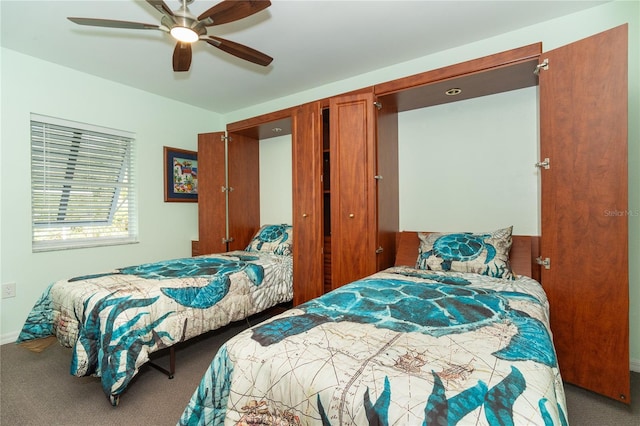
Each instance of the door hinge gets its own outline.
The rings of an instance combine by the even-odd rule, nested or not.
[[[550,159],[548,158],[546,158],[541,162],[534,163],[535,167],[547,169],[550,169]]]
[[[377,248],[375,252],[377,254],[379,254],[383,252],[384,250],[382,246],[381,246]]]
[[[235,240],[232,238],[222,238],[222,243],[224,244],[233,242]]]
[[[221,186],[221,192],[231,192],[235,189],[232,187]]]
[[[549,68],[549,61],[548,59],[544,59],[542,63],[537,65],[534,70],[534,74],[539,76],[540,70],[548,70]]]
[[[383,109],[382,108],[382,103],[377,101],[373,101],[375,102],[373,103],[375,107],[379,110]]]
[[[231,137],[223,134],[222,136],[221,134],[221,141],[231,141],[232,139]]]
[[[536,258],[536,262],[537,264],[545,267],[545,269],[550,269],[550,258],[544,258],[544,260],[541,256]]]
[[[374,179],[378,180],[382,180],[383,178],[383,176],[381,175],[376,175],[375,174]]]

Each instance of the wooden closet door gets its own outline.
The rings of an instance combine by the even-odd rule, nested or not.
[[[199,231],[198,254],[205,254],[225,252],[228,248],[225,242],[226,234],[226,203],[224,193],[220,190],[225,184],[225,145],[223,132],[198,134],[198,225]]]
[[[398,115],[396,105],[389,100],[381,103],[377,113],[377,136],[376,140],[377,162],[377,245],[378,249],[377,260],[377,270],[385,269],[394,265],[396,253],[396,239],[399,228],[399,186],[398,141]]]
[[[229,237],[233,240],[229,242],[228,250],[244,250],[260,226],[260,199],[259,176],[259,140],[239,134],[229,134],[229,140],[227,145],[228,155],[228,183],[230,188],[228,201]]]
[[[373,93],[340,96],[330,99],[330,153],[331,175],[331,253],[332,289],[337,288],[347,283],[376,272],[376,244],[377,240],[376,205],[376,118]]]
[[[323,285],[324,278],[323,267],[323,203],[322,164],[323,159],[322,122],[321,103],[316,102],[300,106],[294,113],[292,118],[293,164],[293,230],[294,294],[293,305],[298,305],[323,294],[324,290]]]
[[[542,59],[548,59],[548,70],[540,70],[541,159],[550,158],[550,169],[541,169],[542,200],[541,209],[542,225],[541,256],[550,259],[550,269],[542,268],[541,281],[549,297],[551,325],[562,377],[566,381],[626,403],[630,402],[628,307],[627,126],[627,26],[625,25],[543,54]]]

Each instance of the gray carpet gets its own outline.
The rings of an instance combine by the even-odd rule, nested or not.
[[[55,344],[40,353],[34,353],[14,344],[7,344],[0,347],[1,374],[0,379],[0,424],[5,425],[147,425],[175,425],[220,344],[249,325],[245,322],[238,322],[217,332],[213,332],[179,346],[176,350],[177,361],[176,376],[171,380],[155,369],[144,365],[121,398],[119,406],[115,408],[111,406],[101,388],[100,381],[95,378],[77,378],[69,374],[71,350]],[[571,385],[566,385],[569,421],[572,426],[640,426],[640,373],[632,373],[632,407],[628,406]],[[168,366],[168,355],[163,355],[154,361],[163,366]],[[252,318],[252,323],[257,323],[261,318]]]
[[[247,322],[237,322],[217,332],[212,332],[176,346],[176,375],[170,381],[167,376],[157,370],[146,365],[142,367],[121,397],[118,407],[112,407],[102,390],[100,379],[91,377],[78,378],[69,374],[71,355],[71,350],[55,343],[40,353],[35,353],[12,343],[0,346],[0,398],[1,404],[0,425],[40,426],[45,425],[116,425],[175,425],[220,345],[234,335],[248,327]],[[164,368],[168,368],[168,353],[158,357],[152,356],[153,361]],[[251,323],[258,323],[254,317]]]

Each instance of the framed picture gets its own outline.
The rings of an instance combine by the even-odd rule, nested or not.
[[[197,152],[168,147],[164,146],[164,202],[197,202],[198,196],[197,161]]]

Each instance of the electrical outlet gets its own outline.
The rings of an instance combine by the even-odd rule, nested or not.
[[[11,298],[16,297],[16,283],[4,283],[6,284],[2,284],[2,298]]]

